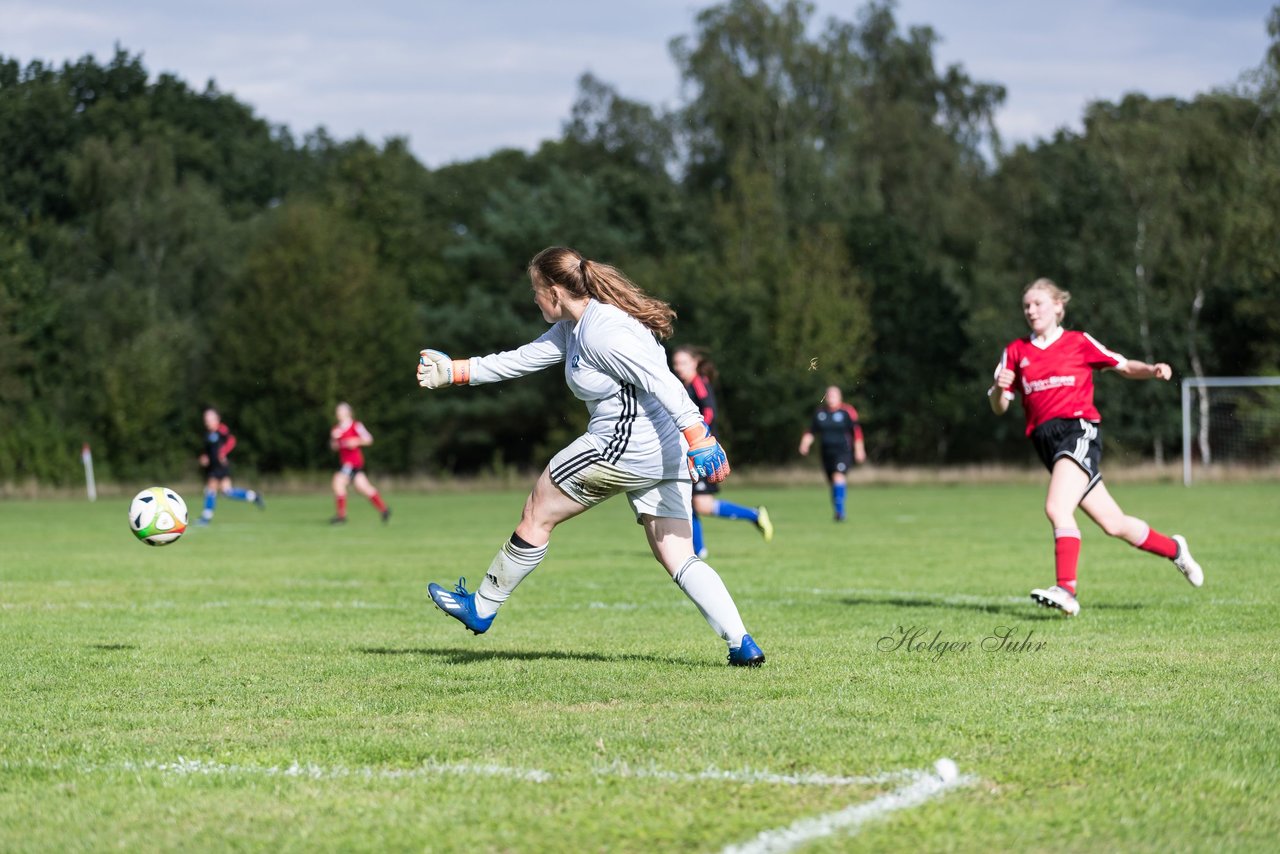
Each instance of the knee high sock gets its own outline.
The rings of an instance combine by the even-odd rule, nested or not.
[[[838,484],[832,484],[831,489],[832,502],[836,513],[842,515],[845,513],[846,484],[842,483]]]
[[[346,512],[347,497],[344,495],[335,495],[336,511],[336,515],[340,518],[345,518]]]
[[[722,518],[743,519],[753,522],[757,521],[759,517],[756,509],[723,501],[719,501],[716,508],[715,515]]]
[[[476,613],[482,617],[493,616],[522,580],[535,569],[546,554],[548,546],[534,547],[514,533],[511,537],[499,550],[488,570],[483,581],[476,590],[475,605]]]
[[[374,490],[368,497],[373,506],[380,512],[386,512],[387,506],[381,497],[378,491]]]
[[[202,517],[208,519],[214,515],[216,504],[216,491],[212,490],[206,489],[204,496],[204,507]]]
[[[739,647],[746,630],[735,604],[721,578],[710,566],[695,556],[690,556],[672,578],[699,610],[712,629],[733,648]]]
[[[1080,530],[1072,528],[1054,528],[1056,584],[1075,595],[1077,587],[1077,568],[1081,545]]]
[[[243,501],[254,501],[256,498],[256,492],[251,489],[233,487],[226,490],[224,494],[233,499]]]
[[[692,516],[692,531],[693,547],[695,554],[701,555],[705,548],[702,526],[699,515],[695,512]]]
[[[1134,547],[1169,559],[1176,558],[1178,551],[1178,545],[1173,539],[1151,528],[1143,521],[1141,534],[1134,540],[1128,540]]]

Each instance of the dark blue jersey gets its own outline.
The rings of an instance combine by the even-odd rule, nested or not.
[[[224,423],[219,423],[216,429],[205,433],[202,453],[208,457],[211,463],[225,462],[229,454],[235,446],[237,440]]]
[[[815,411],[809,431],[818,439],[823,455],[846,453],[853,447],[854,440],[863,438],[856,409],[848,404],[843,404],[834,411],[824,406]]]

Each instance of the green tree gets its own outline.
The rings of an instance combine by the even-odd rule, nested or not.
[[[412,310],[403,284],[379,270],[372,240],[335,212],[315,201],[294,201],[281,205],[258,222],[241,271],[227,286],[224,297],[214,309],[218,333],[213,345],[216,353],[207,402],[220,407],[245,441],[239,459],[267,471],[328,465],[331,461],[326,431],[335,403],[347,399],[371,424],[409,422],[405,401],[413,389],[412,372],[416,355],[410,332]],[[408,455],[403,435],[389,443],[380,435],[379,457],[399,469]]]

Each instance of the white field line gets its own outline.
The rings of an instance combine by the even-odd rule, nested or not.
[[[854,805],[843,810],[797,821],[786,827],[763,831],[751,841],[726,847],[721,854],[783,854],[814,840],[830,836],[840,831],[855,833],[864,824],[894,812],[918,806],[954,788],[974,782],[975,778],[967,776],[942,775],[928,772],[916,772],[917,779],[908,785],[867,802]]]
[[[752,840],[726,847],[721,854],[783,854],[811,841],[841,832],[855,833],[864,824],[894,812],[918,806],[952,789],[975,782],[977,777],[957,775],[954,764],[945,759],[938,762],[934,771],[903,770],[860,776],[841,776],[817,774],[780,774],[764,770],[725,771],[712,767],[696,773],[667,771],[654,768],[635,768],[622,764],[594,768],[594,776],[665,780],[675,782],[715,781],[795,786],[842,786],[879,785],[909,778],[908,784],[892,792],[834,813],[799,820],[783,828],[763,831]],[[326,766],[295,761],[285,767],[228,763],[181,757],[171,763],[152,760],[97,765],[85,764],[0,761],[0,770],[68,770],[78,773],[128,773],[151,772],[180,777],[255,777],[318,780],[356,779],[361,780],[411,780],[451,776],[504,778],[521,782],[544,783],[556,778],[550,771],[488,764],[426,762],[411,768]]]
[[[826,786],[831,787],[869,785],[881,785],[915,778],[922,772],[911,770],[893,771],[863,776],[837,776],[813,773],[781,774],[763,770],[743,769],[739,771],[723,770],[712,767],[700,772],[677,772],[654,768],[632,767],[622,762],[596,770],[598,776],[662,780],[676,782],[718,781],[725,782],[757,783],[798,786]]]
[[[522,769],[493,764],[443,763],[429,762],[410,768],[392,768],[325,766],[295,761],[288,766],[266,766],[229,764],[179,757],[178,762],[166,763],[147,761],[139,763],[123,763],[121,767],[125,771],[153,770],[176,775],[210,775],[286,777],[317,780],[351,778],[362,779],[395,780],[447,776],[466,776],[499,777],[538,783],[552,779],[552,774],[538,769]]]
[[[541,783],[553,780],[557,776],[546,770],[479,763],[450,763],[430,761],[409,768],[329,765],[295,761],[286,766],[230,763],[180,757],[173,761],[147,760],[100,764],[0,760],[0,770],[39,769],[53,771],[69,770],[75,773],[134,773],[150,771],[169,776],[255,776],[321,780],[340,779],[394,780],[451,776],[500,777],[519,781]],[[591,769],[591,775],[603,778],[650,779],[674,782],[697,782],[710,781],[774,785],[831,787],[882,785],[937,776],[928,772],[910,769],[855,776],[830,775],[815,773],[782,774],[760,769],[724,770],[712,767],[699,772],[679,772],[649,767],[632,767],[622,762]]]
[[[252,764],[225,763],[207,760],[178,757],[177,761],[167,762],[149,760],[93,765],[94,764],[0,762],[0,770],[20,770],[26,768],[39,768],[43,770],[70,770],[76,773],[134,773],[151,771],[167,776],[190,777],[194,776],[259,777],[323,780],[340,779],[387,780],[406,780],[453,776],[500,777],[524,782],[543,783],[552,779],[553,775],[547,771],[488,764],[427,762],[417,766],[405,768],[363,766],[355,767],[320,765],[295,761],[288,765],[269,766]]]

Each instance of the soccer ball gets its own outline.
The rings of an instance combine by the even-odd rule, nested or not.
[[[128,517],[131,530],[138,539],[151,546],[162,546],[174,542],[185,532],[188,522],[188,512],[185,502],[176,492],[164,487],[149,487],[136,495],[132,500]]]

